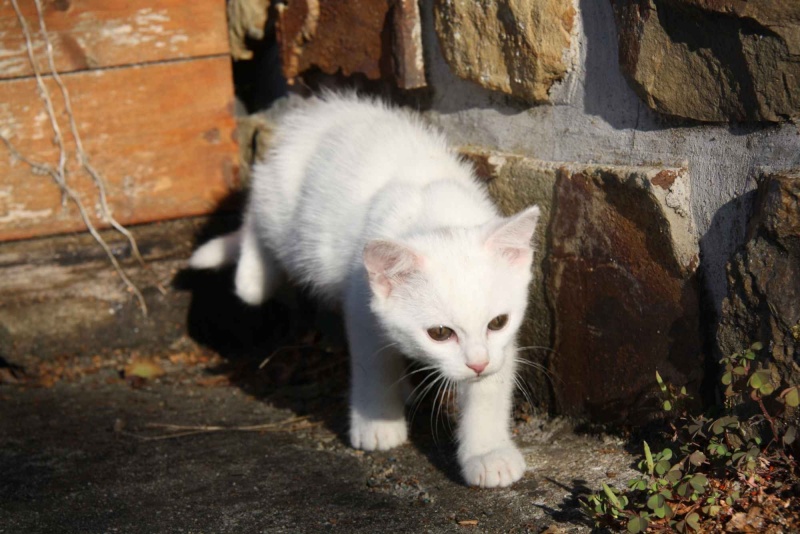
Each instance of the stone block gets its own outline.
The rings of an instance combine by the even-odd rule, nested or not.
[[[761,0],[757,2],[740,0],[612,0],[617,21],[621,67],[635,90],[653,110],[669,115],[704,121],[782,121],[800,117],[800,3],[783,0]]]
[[[422,49],[420,16],[417,4],[409,0],[390,2],[386,0],[356,0],[345,2],[334,0],[297,0],[278,6],[276,30],[281,50],[281,60],[284,75],[291,85],[297,76],[314,67],[327,74],[341,73],[345,76],[361,74],[372,80],[382,79],[395,81],[400,88],[411,89],[426,86]]]
[[[557,80],[562,79],[570,68],[568,59],[576,13],[572,0],[544,0],[533,2],[521,0],[492,0],[480,2],[469,0],[435,0],[434,5],[435,28],[443,55],[456,76],[479,84],[486,88],[499,91],[535,103],[549,102],[549,90]]]
[[[654,407],[655,371],[674,384],[687,385],[695,391],[702,377],[703,361],[701,350],[697,280],[698,252],[697,236],[689,213],[690,185],[687,170],[676,168],[601,166],[548,162],[471,147],[462,151],[474,164],[479,175],[488,180],[490,193],[507,214],[534,203],[542,206],[543,216],[536,237],[538,246],[534,268],[535,281],[531,289],[529,317],[521,333],[521,345],[552,347],[553,352],[533,350],[527,356],[546,366],[554,377],[549,385],[542,376],[532,384],[535,403],[563,413],[602,422],[637,422]]]
[[[269,0],[231,0],[227,3],[228,23],[228,33],[232,57],[236,60],[251,60],[254,54],[248,45],[248,38],[258,41],[264,39],[264,30],[267,23],[269,6]]]
[[[717,348],[721,356],[740,351],[756,341],[761,341],[768,348],[774,370],[774,382],[795,385],[800,384],[800,263],[800,169],[786,173],[766,173],[760,176],[753,215],[749,221],[746,244],[734,254],[727,267],[729,293],[722,306],[722,312],[717,331]]]
[[[671,383],[696,391],[702,377],[703,362],[700,334],[698,289],[695,273],[698,263],[697,238],[688,212],[689,178],[684,169],[608,167],[562,168],[558,175],[550,221],[546,289],[553,312],[553,373],[560,378],[555,392],[559,412],[586,417],[599,422],[640,422],[654,408],[653,396],[656,370]]]

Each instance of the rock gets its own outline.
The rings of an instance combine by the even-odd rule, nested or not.
[[[560,383],[555,393],[560,413],[589,417],[596,422],[639,422],[652,409],[656,370],[669,382],[696,391],[702,377],[703,359],[701,349],[698,290],[696,276],[698,260],[697,238],[688,212],[689,178],[685,169],[606,167],[563,168],[559,170],[550,222],[546,290],[554,315],[553,346],[556,352],[552,368]]]
[[[564,414],[589,418],[598,422],[641,422],[642,415],[655,406],[651,394],[655,392],[655,370],[671,383],[696,389],[702,377],[702,362],[697,285],[698,243],[689,210],[690,194],[689,177],[685,169],[640,167],[590,166],[573,163],[545,162],[520,156],[472,148],[462,150],[475,165],[479,175],[489,180],[490,193],[506,214],[536,202],[544,212],[536,238],[538,244],[528,318],[521,334],[522,346],[534,345],[554,348],[552,353],[535,351],[526,355],[548,367],[554,378],[551,384],[556,406],[548,396],[549,389],[543,378],[533,384],[534,401]]]
[[[297,0],[278,6],[277,37],[281,45],[282,65],[285,77],[291,82],[296,76],[312,67],[316,67],[328,74],[335,74],[340,71],[346,76],[361,72],[370,79],[381,78],[382,41],[381,36],[389,10],[389,3],[384,0],[360,0],[352,2],[338,2],[330,0]]]
[[[345,2],[334,0],[294,0],[286,4],[278,4],[276,30],[281,49],[283,74],[291,85],[297,76],[314,67],[327,74],[363,74],[369,79],[395,80],[399,87],[406,89],[419,88],[425,85],[424,64],[422,50],[420,15],[416,3],[409,0],[390,2],[386,0],[357,0]]]
[[[760,177],[753,214],[750,220],[745,245],[735,253],[727,267],[729,289],[728,296],[723,302],[716,338],[719,355],[725,355],[740,351],[756,341],[761,341],[769,350],[775,373],[784,385],[800,385],[800,281],[800,169],[788,173],[764,174]]]
[[[247,45],[247,39],[259,40],[263,39],[268,14],[269,0],[231,0],[227,3],[228,25],[228,31],[232,57],[236,60],[252,60],[253,54]]]
[[[455,74],[462,78],[475,82],[486,88],[499,91],[534,103],[549,102],[549,90],[555,82],[563,78],[570,67],[568,59],[576,13],[572,0],[544,0],[533,2],[518,0],[491,0],[480,2],[469,0],[436,0],[434,4],[435,27],[443,55]]]
[[[741,0],[612,0],[617,21],[621,67],[635,90],[653,110],[669,115],[705,121],[781,121],[800,116],[800,3],[783,0],[764,0],[756,2]]]
[[[393,24],[393,36],[395,75],[398,86],[403,89],[415,89],[427,86],[425,74],[422,38],[422,30],[419,3],[415,0],[397,0],[394,5],[394,10],[392,14]]]

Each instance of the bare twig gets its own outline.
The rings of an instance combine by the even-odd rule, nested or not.
[[[773,441],[777,443],[781,443],[780,435],[777,429],[775,422],[773,418],[768,412],[762,398],[760,396],[754,396],[764,417],[768,422],[770,426],[771,431],[773,435]]]
[[[149,423],[144,426],[151,428],[158,428],[166,430],[172,433],[153,436],[145,436],[129,433],[125,433],[142,441],[156,441],[188,436],[192,435],[222,432],[245,432],[292,431],[301,428],[308,428],[316,425],[319,423],[308,422],[309,416],[298,416],[289,418],[279,422],[254,425],[236,426],[201,425],[181,425],[162,423]]]
[[[98,189],[101,210],[103,218],[115,229],[128,240],[134,258],[144,267],[145,263],[141,255],[136,241],[132,234],[114,218],[107,202],[107,187],[104,179],[90,163],[88,156],[83,148],[81,137],[78,130],[71,104],[69,93],[60,76],[55,66],[52,43],[49,37],[44,19],[41,0],[34,0],[36,5],[40,31],[46,46],[46,54],[51,73],[62,94],[72,136],[76,146],[76,154],[78,162],[90,176]]]
[[[22,155],[4,135],[0,134],[0,138],[14,157],[29,165],[35,174],[48,174],[62,191],[62,205],[68,200],[74,203],[88,231],[103,249],[118,274],[128,289],[137,298],[142,314],[147,315],[147,305],[141,292],[126,274],[109,246],[99,233],[77,193],[66,184],[66,151],[63,138],[49,91],[44,82],[33,52],[33,45],[30,30],[16,0],[10,0],[25,38],[28,58],[32,68],[40,96],[43,102],[54,133],[54,141],[59,151],[59,159],[56,169],[50,165],[36,162]],[[35,0],[41,30],[46,40],[48,59],[54,78],[62,91],[71,126],[74,127],[74,118],[66,89],[56,71],[52,55],[52,44],[47,36],[42,14],[40,0]],[[105,186],[99,176],[88,163],[88,159],[81,158],[80,153],[84,154],[76,126],[73,131],[79,151],[81,162],[90,174],[99,189],[104,215],[108,214],[105,198]],[[134,241],[132,247],[134,255],[141,261],[141,257]],[[132,239],[130,233],[123,228],[123,234]]]
[[[258,367],[258,371],[259,370],[263,369],[271,360],[274,356],[284,351],[309,348],[315,346],[312,344],[307,344],[280,347],[276,349],[262,361]]]

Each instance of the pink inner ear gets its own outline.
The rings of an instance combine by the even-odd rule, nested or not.
[[[374,240],[367,243],[363,255],[363,261],[369,276],[370,284],[374,292],[380,296],[387,297],[391,294],[392,289],[401,283],[412,273],[418,269],[419,257],[415,252],[403,244],[386,240]]]
[[[520,249],[510,248],[506,248],[502,250],[502,256],[511,263],[515,263],[520,260],[521,255],[522,257],[522,252]]]
[[[506,219],[492,231],[487,241],[487,245],[498,251],[501,255],[513,264],[530,262],[532,257],[532,250],[531,240],[537,224],[540,212],[538,206],[534,206]]]

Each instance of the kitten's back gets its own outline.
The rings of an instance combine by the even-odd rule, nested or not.
[[[452,216],[465,217],[474,225],[496,213],[484,192],[475,182],[470,168],[458,160],[441,136],[406,112],[390,108],[379,102],[338,95],[328,97],[285,115],[265,162],[255,166],[250,210],[254,212],[259,235],[295,279],[309,284],[324,297],[338,299],[342,283],[355,261],[359,260],[366,238],[402,235],[432,217],[448,217],[447,211],[460,201],[469,205],[454,207]],[[426,213],[425,204],[436,200],[430,196],[431,188],[441,187],[444,180],[454,192],[434,214]]]

